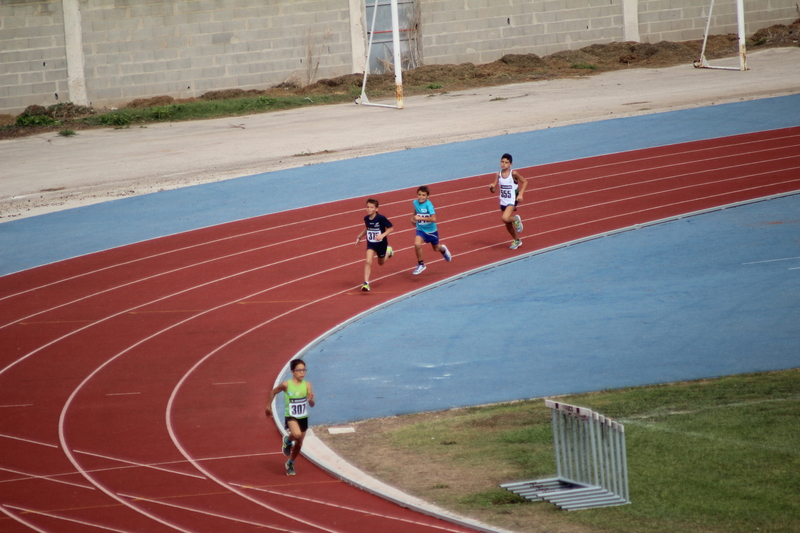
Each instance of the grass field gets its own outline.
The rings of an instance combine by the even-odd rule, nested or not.
[[[315,428],[315,433],[346,459],[380,479],[441,506],[503,528],[523,532],[582,532],[586,531],[635,532],[800,532],[800,369],[656,386],[650,386],[564,397],[559,401],[590,408],[625,424],[632,504],[591,510],[565,512],[546,502],[528,502],[498,487],[501,483],[550,477],[556,472],[549,412],[542,399],[359,422],[355,434],[329,435],[324,428]]]

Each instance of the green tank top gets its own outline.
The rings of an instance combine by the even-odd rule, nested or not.
[[[293,380],[287,380],[287,389],[284,394],[285,404],[285,416],[298,419],[308,418],[308,391],[306,382],[302,381],[299,385],[295,384]]]

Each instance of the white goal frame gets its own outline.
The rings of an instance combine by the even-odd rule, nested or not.
[[[370,52],[372,47],[378,3],[379,0],[375,0],[373,11],[372,22],[370,27],[361,93],[361,95],[354,100],[356,104],[368,106],[403,109],[402,63],[402,55],[400,45],[400,38],[398,5],[397,0],[391,0],[390,6],[391,10],[392,38],[396,96],[396,105],[370,103],[365,91],[369,71],[370,59]]]
[[[693,62],[693,67],[698,68],[732,70],[747,71],[745,34],[744,11],[743,0],[736,0],[737,10],[737,15],[738,35],[740,67],[731,67],[715,66],[709,65],[705,57],[705,50],[711,22],[714,0],[711,0],[701,53],[699,59]]]

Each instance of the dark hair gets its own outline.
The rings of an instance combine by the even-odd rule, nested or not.
[[[506,159],[510,162],[508,163],[513,163],[513,159],[511,155],[507,153],[506,153],[500,158],[502,159]]]
[[[425,194],[430,195],[430,191],[428,187],[426,186],[422,186],[418,187],[418,188],[416,192],[418,193],[421,192],[427,193]]]
[[[290,367],[291,371],[295,370],[297,366],[301,364],[307,367],[306,363],[301,359],[295,359],[290,362]]]
[[[366,204],[373,204],[376,208],[379,207],[379,203],[377,199],[369,198],[366,202]]]

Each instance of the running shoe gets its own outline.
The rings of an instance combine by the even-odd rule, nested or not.
[[[295,475],[294,464],[291,460],[287,461],[285,465],[286,469],[286,474],[287,476],[291,476]]]
[[[386,259],[393,257],[394,253],[392,247],[390,246],[388,247],[387,248]]]
[[[519,215],[515,215],[513,223],[516,232],[518,233],[522,233],[523,229],[523,224]]]
[[[513,241],[511,246],[509,248],[512,250],[518,249],[522,244],[522,241],[519,239]]]
[[[290,456],[291,454],[292,443],[288,436],[283,437],[282,453],[286,456]]]
[[[442,245],[442,249],[441,252],[447,262],[451,261],[452,256],[446,246]]]
[[[370,291],[370,287],[369,283],[365,282],[361,287],[361,291],[364,292],[368,292]]]
[[[426,266],[424,263],[420,263],[415,269],[413,272],[413,275],[418,275],[422,273],[426,268]]]

